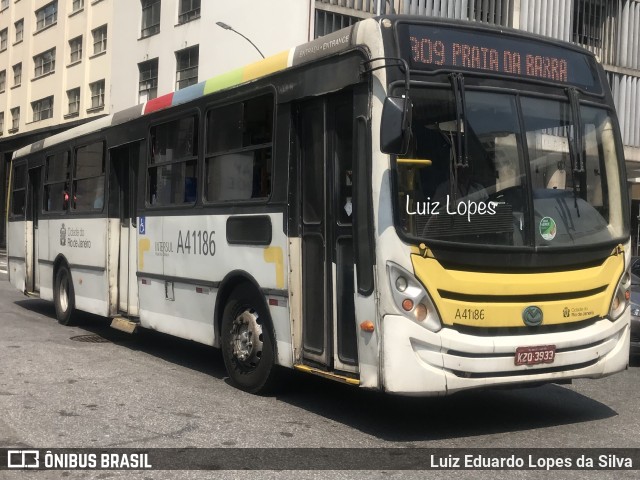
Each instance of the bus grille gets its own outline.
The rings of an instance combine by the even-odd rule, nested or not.
[[[566,366],[562,366],[531,370],[524,370],[514,371],[478,373],[451,370],[451,373],[462,378],[495,378],[515,376],[524,376],[544,374],[584,368],[591,366],[597,363],[599,359],[595,359],[590,361]]]
[[[548,333],[552,333],[573,331],[588,327],[603,319],[600,317],[592,317],[592,318],[575,322],[549,325],[542,325],[534,327],[529,327],[524,325],[520,327],[478,327],[458,324],[454,324],[450,327],[460,333],[465,334],[479,336],[519,336],[536,335]]]
[[[588,297],[596,295],[606,291],[608,287],[607,284],[593,289],[582,291],[545,294],[507,295],[474,295],[448,291],[444,290],[438,290],[439,295],[444,299],[453,300],[470,303],[534,303],[552,301],[570,300]]]

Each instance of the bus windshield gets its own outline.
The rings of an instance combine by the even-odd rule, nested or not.
[[[578,104],[573,110],[570,101],[477,90],[464,91],[464,112],[460,114],[460,97],[457,102],[455,88],[413,88],[411,94],[413,108],[411,148],[407,155],[397,159],[398,216],[401,230],[414,239],[513,247],[564,247],[609,242],[623,239],[627,229],[624,219],[620,166],[612,120],[606,109]]]

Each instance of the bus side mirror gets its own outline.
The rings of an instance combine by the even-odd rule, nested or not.
[[[387,97],[384,102],[381,121],[380,140],[380,151],[387,154],[404,155],[408,152],[411,135],[411,128],[410,130],[412,112],[411,109],[411,100],[407,97]]]

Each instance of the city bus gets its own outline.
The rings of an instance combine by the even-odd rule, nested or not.
[[[66,325],[79,320],[78,311],[103,315],[121,330],[150,329],[219,348],[232,384],[253,394],[268,391],[286,367],[364,388],[404,395],[436,396],[482,387],[568,382],[577,378],[598,378],[626,369],[629,356],[629,210],[621,136],[605,73],[592,53],[573,45],[489,25],[411,16],[385,16],[366,20],[306,44],[83,125],[18,150],[12,158],[8,236],[8,267],[11,284],[27,295],[53,301],[58,321]]]

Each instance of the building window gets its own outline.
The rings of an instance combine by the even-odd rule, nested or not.
[[[19,43],[23,40],[24,26],[24,20],[22,19],[16,22],[15,23],[15,43]]]
[[[12,122],[12,127],[11,132],[13,132],[18,131],[20,122],[20,107],[16,107],[12,109],[11,108]]]
[[[158,71],[158,58],[138,64],[139,70],[139,103],[142,103],[157,97]]]
[[[3,10],[9,7],[10,0],[1,0],[0,5],[0,10]]]
[[[12,67],[13,69],[13,86],[15,87],[20,85],[21,83],[22,71],[22,63],[18,63]]]
[[[96,109],[103,108],[104,104],[105,80],[101,80],[90,84],[91,98],[91,105],[90,109]]]
[[[574,7],[574,23],[573,27],[574,31],[574,42],[590,47],[600,48],[602,44],[603,25],[605,20],[604,9],[604,0],[576,0]]]
[[[179,15],[178,20],[179,24],[185,23],[200,17],[201,0],[180,0],[179,11]]]
[[[6,50],[8,42],[7,43],[8,33],[8,28],[6,28],[0,31],[0,52]]]
[[[33,111],[33,121],[35,122],[47,119],[53,117],[53,96],[45,98],[31,103]]]
[[[80,106],[80,87],[73,89],[67,91],[68,103],[68,109],[67,116],[76,116],[79,114]]]
[[[141,0],[142,12],[141,35],[142,38],[158,33],[160,30],[160,0]]]
[[[56,23],[57,21],[57,16],[58,8],[57,1],[55,1],[49,4],[48,4],[35,12],[36,16],[36,32]]]
[[[319,8],[315,8],[315,38],[320,37],[349,26],[361,20],[360,18],[354,17],[347,15],[326,11]]]
[[[82,9],[84,6],[84,0],[73,0],[72,5],[72,12],[75,12]]]
[[[193,116],[183,118],[154,126],[150,130],[150,151],[148,171],[148,201],[150,205],[192,204],[196,201],[197,193],[198,118]]]
[[[55,55],[56,51],[55,48],[50,50],[33,57],[35,66],[34,78],[37,78],[55,71]]]
[[[271,190],[271,185],[274,97],[270,94],[213,109],[208,112],[206,117],[205,194],[207,202],[238,200],[265,199],[269,197]]]
[[[4,112],[0,112],[0,136],[2,136],[4,131]]]
[[[197,83],[198,77],[199,46],[196,46],[176,52],[177,73],[176,78],[176,90],[178,90]]]
[[[71,64],[79,62],[82,60],[82,36],[69,40],[70,54],[70,62]]]
[[[93,54],[96,55],[100,53],[105,52],[107,47],[107,24],[93,30],[92,29],[93,41]]]
[[[2,70],[1,72],[0,70],[0,93],[4,92],[6,87],[6,70]]]

